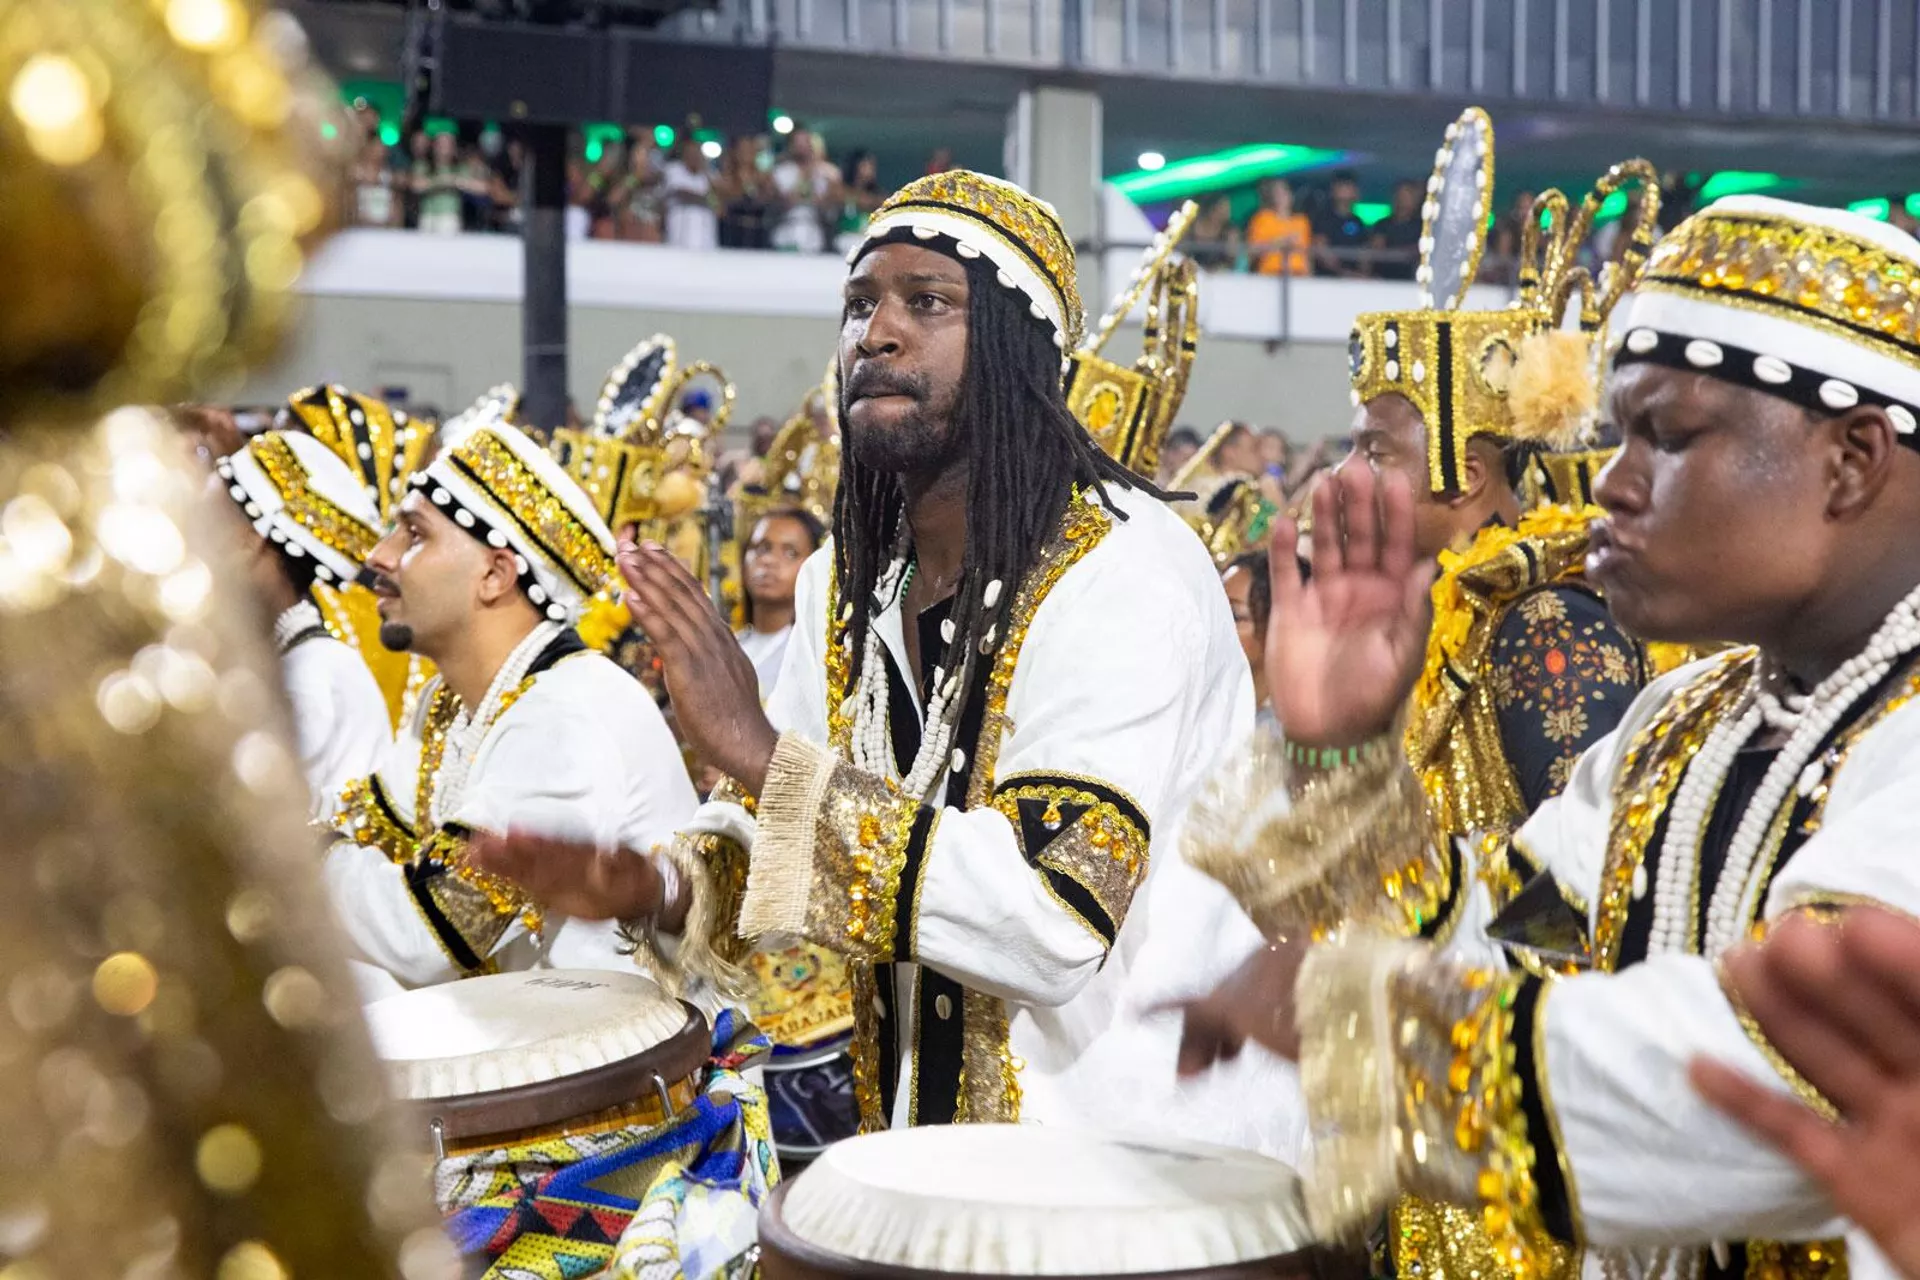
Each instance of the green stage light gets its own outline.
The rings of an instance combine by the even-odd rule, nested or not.
[[[662,124],[656,126],[654,130],[654,139],[657,146],[662,149],[668,149],[674,145],[676,134],[672,126]]]
[[[401,140],[401,133],[397,124],[389,123],[383,123],[379,130],[379,135],[383,144],[390,147],[398,146]]]
[[[1847,207],[1850,212],[1884,222],[1890,218],[1892,209],[1890,200],[1886,198],[1875,198],[1851,202]]]
[[[1765,172],[1729,170],[1716,172],[1707,179],[1700,189],[1699,196],[1702,203],[1733,195],[1763,193],[1786,189],[1795,184],[1778,174]]]
[[[1337,163],[1347,154],[1343,151],[1282,144],[1254,144],[1170,162],[1158,170],[1136,170],[1111,179],[1114,185],[1137,202],[1171,201],[1208,192],[1250,184],[1261,179]]]
[[[1389,218],[1392,212],[1391,204],[1382,202],[1356,202],[1353,207],[1353,212],[1363,224],[1371,227]]]

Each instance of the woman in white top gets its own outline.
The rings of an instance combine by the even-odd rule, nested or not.
[[[689,133],[683,137],[672,160],[666,167],[663,183],[665,199],[665,242],[672,246],[689,249],[712,249],[718,246],[718,216],[713,206],[711,174],[700,143]]]
[[[736,633],[743,650],[756,669],[762,702],[772,694],[792,631],[795,612],[795,589],[801,567],[823,541],[824,531],[817,518],[799,509],[781,509],[764,516],[755,525],[743,557],[744,598],[747,626]]]

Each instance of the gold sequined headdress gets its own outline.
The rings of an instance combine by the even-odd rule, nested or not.
[[[403,411],[392,410],[382,401],[338,386],[326,385],[297,390],[287,401],[292,418],[310,435],[328,447],[359,475],[369,497],[377,506],[382,523],[389,523],[405,491],[407,479],[422,466],[434,439],[430,424],[412,421]]]
[[[1163,232],[1155,236],[1142,262],[1110,311],[1099,320],[1090,342],[1071,356],[1066,387],[1068,406],[1106,453],[1147,479],[1156,477],[1161,446],[1182,405],[1198,339],[1198,272],[1193,260],[1174,255],[1198,214],[1198,205],[1190,201],[1177,211]],[[1141,354],[1129,368],[1102,357],[1105,345],[1144,297],[1146,308]]]
[[[217,463],[217,474],[256,531],[294,559],[310,559],[320,583],[341,584],[353,582],[379,538],[380,516],[355,473],[322,442],[297,432],[270,431],[253,438],[243,449]]]
[[[735,400],[735,388],[718,367],[702,360],[680,366],[673,338],[658,333],[634,347],[607,376],[591,423],[586,428],[563,428],[552,433],[552,451],[559,464],[588,494],[601,518],[612,528],[681,516],[699,502],[700,484],[710,466],[705,443],[724,429]],[[700,424],[675,411],[683,391],[694,379],[705,375],[721,383],[722,400],[710,423]]]
[[[1819,413],[1839,413],[1863,403],[1883,406],[1905,442],[1920,448],[1920,297],[1920,243],[1893,227],[1848,212],[1747,195],[1725,198],[1683,222],[1654,251],[1613,332],[1620,341],[1615,365],[1650,362],[1693,371],[1788,399]]]
[[[1644,262],[1658,210],[1658,176],[1647,162],[1635,159],[1612,167],[1576,209],[1559,190],[1538,197],[1522,231],[1519,297],[1498,310],[1469,310],[1464,305],[1483,257],[1494,185],[1494,141],[1491,122],[1483,111],[1472,107],[1449,127],[1428,186],[1418,272],[1419,310],[1360,315],[1349,342],[1355,404],[1389,394],[1401,394],[1419,410],[1427,433],[1429,482],[1432,492],[1452,492],[1462,488],[1468,441],[1476,435],[1570,445],[1586,424],[1568,409],[1597,399],[1591,341]],[[1637,182],[1642,205],[1625,252],[1596,278],[1576,260],[1607,197]],[[1517,378],[1542,388],[1539,414],[1518,411],[1513,394]],[[1533,339],[1558,333],[1569,310],[1577,308],[1577,329],[1542,343]]]
[[[507,420],[519,398],[510,387],[490,391],[479,404],[446,425],[446,450],[410,482],[440,511],[485,545],[515,552],[521,588],[536,607],[555,621],[573,621],[584,601],[606,587],[616,574],[613,537],[589,497],[547,452]]]
[[[1011,183],[966,170],[954,170],[917,179],[886,200],[873,215],[863,239],[848,259],[855,264],[876,244],[905,235],[925,242],[946,236],[962,258],[988,260],[998,269],[998,283],[1023,295],[1033,316],[1049,327],[1056,345],[1065,351],[1078,347],[1084,330],[1084,314],[1077,284],[1075,251],[1052,206]]]

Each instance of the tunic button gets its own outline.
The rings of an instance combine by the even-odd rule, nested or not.
[[[935,1005],[935,1011],[938,1017],[943,1020],[950,1019],[952,1012],[952,1004],[950,998],[944,994],[936,996]]]

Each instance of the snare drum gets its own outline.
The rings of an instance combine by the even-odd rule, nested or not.
[[[1325,1256],[1313,1247],[1295,1176],[1287,1166],[1252,1153],[1204,1146],[1138,1142],[1046,1126],[964,1125],[891,1131],[858,1137],[831,1147],[808,1171],[776,1190],[760,1214],[761,1264],[765,1280],[860,1280],[982,1276],[1303,1277],[1326,1274]]]
[[[436,1158],[435,1195],[456,1245],[490,1277],[623,1275],[615,1264],[640,1232],[649,1244],[662,1233],[684,1251],[731,1258],[751,1248],[754,1210],[777,1173],[766,1126],[764,1095],[739,1073],[737,1055],[715,1060],[715,1037],[702,1015],[638,974],[581,970],[543,970],[486,976],[405,993],[367,1006],[370,1029],[395,1091],[430,1138]],[[690,1203],[701,1218],[698,1230],[687,1231],[681,1214]],[[720,1031],[731,1037],[733,1018],[722,1016]],[[689,1170],[702,1174],[697,1191],[689,1188]]]

